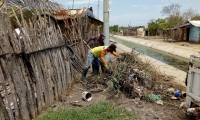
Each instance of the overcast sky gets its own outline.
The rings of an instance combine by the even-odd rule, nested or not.
[[[191,8],[200,14],[200,0],[110,0],[110,15],[109,19],[110,19],[109,25],[112,26],[112,25],[127,26],[129,25],[134,26],[146,26],[149,20],[153,19],[164,18],[167,16],[162,16],[161,11],[163,7],[163,6],[167,6],[173,3],[181,5],[181,11],[184,11],[190,8]],[[71,10],[72,6],[74,9],[79,8],[87,7],[91,7],[93,8],[93,12],[97,18],[99,18],[102,22],[103,20],[103,0],[56,0],[52,0],[62,5],[66,8],[70,8]],[[74,5],[73,2],[73,1],[74,1]]]

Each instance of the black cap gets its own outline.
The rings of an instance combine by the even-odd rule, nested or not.
[[[114,51],[116,52],[116,45],[115,44],[112,44],[108,47],[110,48]]]

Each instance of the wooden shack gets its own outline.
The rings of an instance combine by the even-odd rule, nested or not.
[[[166,37],[173,39],[173,40],[182,41],[200,42],[200,21],[196,21],[192,20],[194,21],[188,21],[184,24],[183,25],[172,28],[167,29],[166,32],[169,34],[167,34],[168,36]]]
[[[98,24],[97,26],[102,26],[102,22],[88,16],[81,17],[77,17],[77,13],[73,16],[70,12],[70,18],[61,18],[57,17],[57,11],[69,11],[63,9],[60,5],[54,2],[46,1],[41,1],[35,5],[34,1],[24,1],[28,7],[20,6],[16,9],[9,13],[4,11],[6,9],[0,9],[0,62],[0,117],[2,120],[6,119],[17,120],[27,120],[34,119],[45,110],[50,107],[56,102],[60,100],[63,101],[63,94],[70,90],[75,81],[79,81],[78,77],[82,71],[87,57],[86,53],[87,49],[82,40],[91,35],[95,30],[97,31],[96,24]],[[6,4],[3,3],[0,7],[6,8]],[[28,17],[25,15],[30,15],[29,12],[34,13]],[[8,7],[13,7],[11,3]],[[100,27],[99,32],[103,29]],[[14,30],[18,28],[17,32]],[[11,23],[15,20],[14,24]],[[86,12],[89,9],[85,9]]]

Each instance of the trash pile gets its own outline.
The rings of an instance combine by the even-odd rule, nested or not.
[[[182,86],[174,82],[174,76],[169,76],[161,73],[153,64],[148,61],[143,62],[138,56],[138,54],[132,52],[130,53],[122,53],[118,55],[120,56],[111,60],[113,61],[109,61],[109,72],[105,74],[101,74],[97,76],[92,76],[87,78],[91,81],[87,84],[87,90],[92,93],[108,91],[109,95],[107,96],[107,100],[117,99],[125,95],[126,97],[131,99],[138,108],[142,108],[145,102],[155,103],[162,106],[168,106],[169,109],[173,109],[180,110],[181,114],[180,116],[188,115],[189,116],[200,117],[200,108],[184,109],[184,105],[186,94],[186,90],[185,86]],[[151,113],[146,114],[151,116]],[[154,114],[153,117],[157,118]]]
[[[95,76],[91,77],[90,81],[87,86],[89,91],[92,93],[109,91],[109,95],[108,95],[107,99],[117,99],[124,95],[128,98],[132,99],[132,100],[138,108],[142,108],[144,102],[148,102],[155,103],[162,106],[166,106],[170,109],[176,109],[181,111],[181,115],[177,116],[182,116],[186,115],[191,118],[200,118],[200,106],[192,106],[192,108],[187,109],[185,105],[186,91],[186,87],[175,83],[174,80],[175,76],[169,76],[161,73],[150,61],[146,60],[145,62],[138,57],[138,53],[134,52],[129,53],[122,53],[118,55],[120,56],[111,60],[113,61],[109,61],[109,72]],[[147,116],[152,116],[149,112]],[[157,118],[154,114],[153,117]]]
[[[127,98],[133,99],[133,100],[136,104],[140,105],[139,101],[144,100],[147,102],[154,102],[160,105],[166,104],[163,100],[179,100],[183,99],[186,95],[184,91],[185,91],[185,88],[173,84],[174,77],[165,75],[159,72],[157,68],[148,61],[144,62],[134,53],[121,53],[118,58],[115,59],[117,60],[110,61],[109,67],[112,72],[111,76],[110,74],[105,76],[106,80],[105,79],[106,83],[110,89],[110,93],[117,97],[121,93],[125,94]],[[180,102],[175,105],[178,107]],[[170,104],[170,102],[166,103]]]

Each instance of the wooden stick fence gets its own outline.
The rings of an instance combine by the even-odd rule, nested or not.
[[[23,15],[23,10],[22,8],[16,11],[12,9],[14,17],[20,32],[18,35],[12,28],[8,14],[0,13],[0,19],[1,23],[0,24],[0,115],[2,120],[9,120],[34,119],[44,110],[51,106],[56,101],[62,99],[62,94],[69,90],[72,86],[75,80],[77,73],[81,72],[84,65],[84,60],[86,60],[87,48],[82,41],[82,40],[87,38],[89,33],[91,33],[91,27],[87,18],[81,18],[77,17],[77,19],[71,20],[71,26],[66,26],[64,33],[61,29],[60,26],[54,18],[50,14],[52,10],[42,12],[49,14],[42,14],[37,11],[34,13],[36,17],[25,20]],[[45,4],[40,4],[42,7],[41,12],[46,7]],[[88,34],[84,33],[83,31],[88,31]],[[65,23],[70,20],[64,20]],[[18,18],[20,13],[20,19]]]

